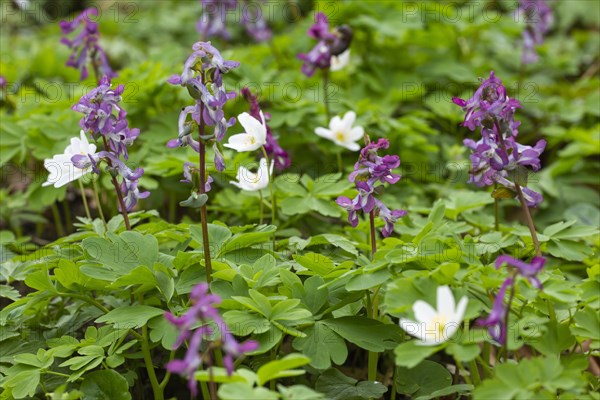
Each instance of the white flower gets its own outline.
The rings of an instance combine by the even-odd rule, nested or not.
[[[246,131],[245,133],[233,135],[229,138],[228,143],[223,145],[239,152],[243,152],[256,150],[263,146],[266,142],[267,130],[265,119],[261,110],[260,115],[262,122],[256,119],[247,113],[243,113],[238,116],[238,120]]]
[[[420,339],[420,345],[437,345],[446,341],[454,335],[460,326],[468,303],[468,298],[464,295],[455,308],[455,300],[449,286],[440,286],[437,290],[437,310],[427,303],[421,300],[416,301],[412,308],[417,322],[401,318],[400,321],[400,327],[413,336]]]
[[[347,50],[340,54],[336,56],[332,56],[330,60],[330,67],[331,71],[338,71],[344,68],[349,64],[350,60],[350,49],[347,49]]]
[[[261,158],[259,162],[259,167],[256,173],[252,172],[248,169],[242,166],[239,167],[236,177],[236,181],[230,181],[230,183],[243,190],[250,191],[256,191],[261,190],[267,187],[269,183],[269,175],[271,175],[273,170],[273,162],[271,161],[267,167],[267,161],[265,158]]]
[[[353,151],[357,151],[360,149],[360,145],[356,142],[362,138],[364,134],[364,130],[361,126],[352,127],[353,124],[356,118],[356,114],[352,111],[346,113],[342,120],[338,115],[332,118],[329,124],[329,129],[319,127],[315,129],[315,134],[332,141],[338,145]]]
[[[70,159],[75,155],[81,155],[88,156],[88,154],[96,154],[96,144],[90,144],[83,130],[80,133],[80,138],[76,137],[71,139],[71,143],[67,146],[62,154],[54,155],[52,159],[44,159],[44,167],[48,170],[50,174],[42,186],[47,186],[52,185],[57,188],[64,186],[68,183],[76,180],[88,173],[92,171],[92,166],[82,169],[76,167]]]

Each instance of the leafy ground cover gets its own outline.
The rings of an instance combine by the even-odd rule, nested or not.
[[[260,1],[255,0],[99,2],[7,1],[1,3],[0,120],[0,243],[0,398],[105,399],[185,398],[226,399],[454,399],[599,398],[600,302],[598,159],[600,152],[600,6],[594,1]]]

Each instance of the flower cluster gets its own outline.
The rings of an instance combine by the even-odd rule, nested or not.
[[[509,298],[509,302],[505,305],[504,300],[509,287],[514,293],[515,276],[519,275],[528,280],[536,289],[541,289],[542,285],[537,276],[545,264],[545,258],[537,256],[532,259],[530,263],[527,263],[507,255],[501,255],[496,259],[495,264],[496,269],[499,269],[502,265],[506,264],[515,269],[514,273],[509,275],[503,283],[495,298],[492,309],[486,319],[477,321],[480,326],[488,327],[488,331],[492,338],[502,345],[506,342],[507,334],[507,313],[509,312],[512,295]]]
[[[279,171],[289,167],[291,164],[291,160],[287,153],[279,144],[265,120],[263,121],[266,128],[266,142],[264,145],[266,152],[270,159],[274,160],[274,165]],[[260,121],[262,113],[256,96],[251,92],[249,88],[243,87],[240,92],[244,99],[250,103],[250,115]],[[266,114],[265,118],[269,119],[270,115]]]
[[[551,9],[545,0],[520,0],[517,11],[525,20],[527,26],[523,33],[523,49],[522,62],[525,64],[531,64],[537,62],[539,57],[536,51],[535,47],[544,43],[544,37],[548,32],[553,21],[553,15]]]
[[[216,334],[210,325],[218,327],[220,337],[219,341],[213,341],[209,346],[220,346],[224,353],[223,363],[229,375],[233,374],[234,364],[234,359],[239,357],[258,348],[258,342],[248,341],[240,343],[232,336],[223,320],[215,307],[221,302],[219,296],[209,293],[207,283],[201,283],[194,287],[190,295],[192,305],[185,314],[177,317],[169,312],[165,313],[165,318],[177,328],[179,332],[175,345],[176,349],[189,339],[186,355],[183,359],[170,361],[166,366],[169,371],[186,376],[188,380],[188,387],[193,395],[197,395],[197,382],[194,375],[197,370],[202,367],[204,359],[201,350],[203,339]]]
[[[201,19],[197,22],[197,29],[204,39],[215,37],[220,37],[226,40],[231,39],[231,35],[227,28],[227,16],[240,9],[239,21],[246,31],[255,41],[260,42],[271,40],[272,34],[264,18],[264,13],[260,2],[253,2],[252,6],[240,7],[238,0],[201,0],[203,12]]]
[[[98,153],[92,152],[80,152],[71,156],[71,161],[74,167],[84,170],[91,168],[95,173],[101,173],[98,167],[99,161],[106,161],[109,172],[114,176],[118,175],[122,176],[121,190],[123,194],[126,211],[132,210],[138,200],[150,196],[150,191],[140,192],[138,188],[138,182],[144,172],[143,168],[138,168],[134,171],[130,170],[121,159],[128,160],[128,148],[139,135],[139,128],[129,128],[125,110],[119,105],[124,87],[120,85],[113,89],[108,76],[104,76],[98,86],[82,97],[71,109],[83,114],[80,125],[84,132],[91,135],[94,140],[101,139],[105,146],[105,150]]]
[[[358,192],[354,200],[341,195],[335,202],[348,211],[348,220],[354,228],[358,225],[358,211],[368,214],[372,212],[374,216],[379,216],[386,222],[382,232],[383,236],[387,237],[392,234],[395,222],[406,214],[406,210],[390,210],[376,195],[382,194],[382,185],[376,186],[377,182],[394,184],[400,180],[401,176],[392,172],[392,170],[399,167],[401,161],[397,155],[386,155],[382,157],[378,155],[378,150],[389,148],[389,142],[385,139],[381,138],[376,142],[369,143],[361,150],[359,160],[354,166],[354,170],[349,177],[349,181],[354,183]]]
[[[193,51],[184,64],[182,75],[173,75],[168,79],[168,83],[184,86],[195,101],[194,105],[183,108],[180,114],[178,122],[178,137],[168,142],[166,146],[170,148],[191,146],[196,152],[200,152],[200,142],[192,137],[197,127],[214,127],[212,134],[204,132],[199,139],[207,143],[212,142],[215,166],[218,171],[223,171],[225,167],[224,159],[218,145],[225,135],[227,129],[235,124],[236,118],[225,119],[223,108],[227,101],[235,97],[237,92],[227,92],[223,82],[222,75],[239,66],[238,62],[224,60],[219,51],[208,42],[197,42],[192,46]]]
[[[316,22],[312,25],[308,31],[308,35],[319,42],[314,47],[308,54],[299,54],[298,58],[303,61],[302,72],[309,77],[313,75],[317,69],[329,69],[334,64],[336,69],[340,69],[340,62],[347,63],[349,56],[349,49],[352,38],[352,31],[349,26],[344,25],[337,27],[330,31],[328,19],[324,13],[318,13],[315,18]]]
[[[109,79],[118,75],[110,68],[105,51],[99,44],[99,33],[98,24],[91,19],[98,16],[98,11],[94,8],[88,8],[70,22],[68,21],[60,21],[60,28],[64,36],[60,42],[67,45],[72,51],[66,65],[80,70],[80,80],[86,79],[89,75],[87,65],[89,59],[97,75],[97,80],[106,75]],[[77,36],[72,40],[65,36],[69,34],[75,31],[80,25],[84,26]]]
[[[471,99],[453,98],[453,102],[462,107],[466,114],[463,125],[472,131],[481,128],[481,138],[478,142],[471,139],[465,139],[464,143],[471,151],[471,172],[469,182],[481,186],[487,186],[496,183],[501,185],[510,190],[516,198],[516,183],[510,180],[515,173],[523,175],[521,171],[530,168],[534,171],[538,171],[541,167],[539,158],[546,145],[546,140],[540,140],[532,147],[518,143],[516,139],[520,122],[513,119],[516,109],[521,107],[520,102],[507,96],[506,89],[492,71],[488,79],[484,80]],[[543,200],[542,195],[524,186],[522,189],[527,205],[535,207]]]

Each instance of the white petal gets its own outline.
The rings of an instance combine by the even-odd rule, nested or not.
[[[266,137],[266,130],[265,126],[259,121],[253,117],[249,114],[245,112],[239,115],[238,119],[240,123],[248,134],[250,134],[264,141]],[[263,145],[261,144],[259,147]]]
[[[332,131],[336,131],[340,129],[341,127],[341,120],[339,116],[334,116],[331,120],[329,126],[330,130]]]
[[[350,60],[350,49],[347,49],[347,50],[337,56],[332,56],[330,61],[331,65],[330,70],[334,72],[340,70],[344,68],[349,64]]]
[[[449,319],[452,318],[455,313],[455,302],[454,297],[449,286],[439,286],[437,289],[437,309],[439,313]]]
[[[315,134],[316,134],[321,137],[332,140],[331,139],[333,138],[333,133],[331,130],[321,127],[317,127],[315,130]]]
[[[455,320],[458,322],[462,322],[466,308],[468,304],[468,298],[467,296],[463,296],[460,300],[456,308],[455,314]]]
[[[413,310],[415,317],[418,322],[427,324],[431,322],[437,314],[436,310],[432,306],[426,302],[421,300],[417,300],[413,306]]]
[[[357,151],[361,148],[359,144],[354,142],[340,142],[336,141],[337,144],[346,148],[352,151]]]
[[[224,148],[225,147],[231,148],[239,152],[243,152],[252,151],[258,149],[261,145],[257,143],[252,141],[253,136],[248,134],[243,133],[241,134],[232,135],[229,139],[228,143],[224,144]]]
[[[355,122],[356,118],[356,113],[353,111],[348,111],[344,116],[342,122],[343,126],[343,130],[346,132],[350,132],[353,123]]]
[[[421,339],[422,324],[417,322],[402,318],[400,318],[400,320],[399,324],[402,329],[412,336],[416,337],[420,339]]]
[[[349,140],[356,141],[360,139],[364,136],[364,128],[359,126],[355,126],[357,127],[352,128],[347,136]]]

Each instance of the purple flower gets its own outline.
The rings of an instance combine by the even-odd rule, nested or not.
[[[230,39],[231,36],[226,27],[226,17],[229,12],[236,10],[238,4],[237,0],[201,0],[201,3],[203,12],[201,18],[196,25],[197,31],[201,34],[201,38],[205,39],[216,36],[220,37],[226,40]]]
[[[537,276],[542,269],[546,261],[544,257],[537,256],[532,259],[530,263],[527,263],[507,255],[501,255],[496,259],[495,264],[497,270],[503,265],[506,264],[517,269],[518,273],[529,281],[535,288],[541,289],[542,285]]]
[[[217,170],[222,172],[225,168],[224,159],[217,144],[224,138],[227,129],[235,124],[235,118],[226,119],[223,110],[226,102],[236,96],[236,92],[227,92],[222,79],[222,75],[239,66],[239,62],[225,60],[217,49],[208,42],[197,42],[192,47],[193,52],[185,62],[182,74],[170,76],[167,82],[185,87],[190,95],[194,99],[195,104],[182,109],[178,121],[178,138],[169,141],[166,146],[170,148],[191,146],[196,152],[200,152],[200,140],[212,145],[215,154],[214,161]],[[201,124],[205,127],[214,127],[212,133],[205,131],[203,137],[197,140],[193,138],[193,134]]]
[[[99,39],[99,32],[97,23],[91,20],[91,17],[97,17],[99,12],[94,8],[89,8],[85,10],[71,22],[61,21],[59,25],[64,36],[74,32],[81,24],[83,27],[79,34],[72,40],[65,37],[61,38],[61,42],[73,50],[66,64],[81,71],[80,80],[86,79],[88,75],[88,71],[87,67],[88,59],[92,64],[93,68],[101,75],[96,78],[107,76],[109,79],[118,75],[110,67],[106,54],[103,49],[98,43]]]
[[[269,157],[274,160],[274,164],[277,169],[282,170],[289,167],[291,164],[291,160],[288,154],[279,144],[265,120],[265,123],[267,131],[266,143],[264,147]],[[249,88],[243,87],[240,92],[244,99],[250,103],[250,110],[249,114],[257,120],[261,121],[261,109],[258,103],[257,96],[253,95]],[[264,119],[269,119],[271,115],[266,114]]]
[[[140,192],[138,188],[138,182],[144,172],[143,168],[138,168],[134,171],[130,170],[120,158],[122,156],[124,160],[128,159],[128,147],[132,145],[141,132],[136,128],[129,128],[125,110],[119,105],[124,88],[122,84],[112,89],[109,76],[103,76],[98,86],[82,97],[71,109],[84,114],[79,125],[97,141],[101,136],[103,141],[107,146],[104,151],[94,154],[81,154],[75,155],[70,159],[76,167],[86,168],[91,167],[93,172],[100,174],[98,163],[104,160],[107,164],[107,168],[113,176],[120,175],[122,179],[120,187],[126,210],[131,211],[139,199],[147,198],[151,193],[147,191]]]
[[[510,172],[523,167],[538,171],[541,167],[540,157],[546,145],[546,140],[539,140],[534,147],[523,145],[517,142],[518,129],[520,122],[514,119],[515,110],[520,107],[520,103],[514,99],[510,99],[506,94],[506,89],[492,71],[488,79],[484,80],[473,96],[467,100],[453,97],[453,102],[462,107],[466,113],[463,125],[471,130],[481,129],[481,138],[478,142],[471,139],[465,139],[464,143],[471,151],[471,166],[469,182],[481,186],[487,186],[497,183],[513,191],[517,198],[517,192],[515,183],[509,180]],[[526,203],[530,206],[536,207],[544,198],[540,194],[524,186],[522,190]]]
[[[344,25],[336,28],[331,32],[329,28],[329,23],[325,14],[321,13],[317,13],[315,17],[315,22],[309,29],[307,33],[311,37],[319,41],[308,54],[300,54],[296,57],[304,62],[301,69],[304,74],[309,77],[313,75],[316,69],[328,69],[331,65],[331,57],[341,54],[349,48],[352,37],[352,31],[349,27]]]
[[[484,124],[489,128],[495,119],[504,119],[509,120],[513,116],[516,109],[521,107],[520,102],[507,96],[506,89],[502,84],[501,80],[495,77],[494,71],[491,71],[488,79],[482,81],[481,85],[470,99],[466,100],[454,97],[453,102],[463,108],[466,113],[463,125],[473,131]],[[517,135],[513,131],[511,135]]]
[[[259,346],[258,347],[258,342],[250,340],[243,343],[237,342],[233,336],[228,332],[224,332],[222,336],[222,348],[225,354],[223,358],[223,363],[227,371],[228,375],[232,375],[234,368],[234,359],[238,358],[246,353],[256,350]]]
[[[553,15],[551,9],[545,0],[520,0],[517,13],[525,19],[527,26],[523,33],[523,50],[522,61],[525,65],[537,62],[539,58],[535,48],[537,46],[543,44],[545,35],[547,34],[553,21]]]
[[[382,232],[383,237],[388,237],[392,234],[394,226],[398,219],[406,215],[406,210],[391,210],[380,200],[375,196],[382,192],[383,186],[375,186],[378,182],[394,184],[399,181],[401,175],[393,174],[391,170],[400,166],[400,158],[396,155],[386,155],[382,157],[378,155],[378,150],[389,148],[389,142],[381,137],[377,142],[368,143],[361,151],[359,161],[354,165],[354,170],[349,176],[349,181],[354,183],[357,191],[357,196],[353,199],[343,196],[338,197],[336,203],[348,212],[348,220],[354,228],[358,225],[358,217],[357,212],[362,211],[365,215],[373,212],[374,216],[378,216],[386,222]]]
[[[508,307],[511,305],[505,305],[504,300],[507,289],[514,284],[514,280],[509,277],[503,283],[495,298],[491,312],[486,319],[478,321],[478,325],[488,327],[488,331],[492,338],[501,344],[505,344],[507,333],[506,318],[508,311]]]
[[[264,42],[270,40],[272,36],[272,33],[268,26],[264,17],[264,13],[262,5],[266,0],[262,0],[250,4],[243,8],[241,17],[241,24],[246,28],[246,32],[257,42]]]
[[[175,349],[179,347],[190,338],[185,357],[181,360],[174,360],[165,365],[169,371],[186,376],[188,380],[188,386],[193,395],[197,394],[197,384],[194,377],[195,373],[202,365],[202,356],[200,352],[200,345],[204,337],[213,335],[213,331],[207,324],[214,323],[220,329],[220,343],[224,354],[223,361],[229,375],[233,373],[233,361],[245,353],[258,349],[258,342],[248,341],[240,344],[230,333],[215,307],[221,302],[221,297],[208,293],[208,284],[201,283],[193,287],[190,297],[192,305],[183,315],[177,317],[169,312],[165,313],[165,318],[177,328],[179,332],[175,345]],[[193,328],[199,324],[199,328]]]

